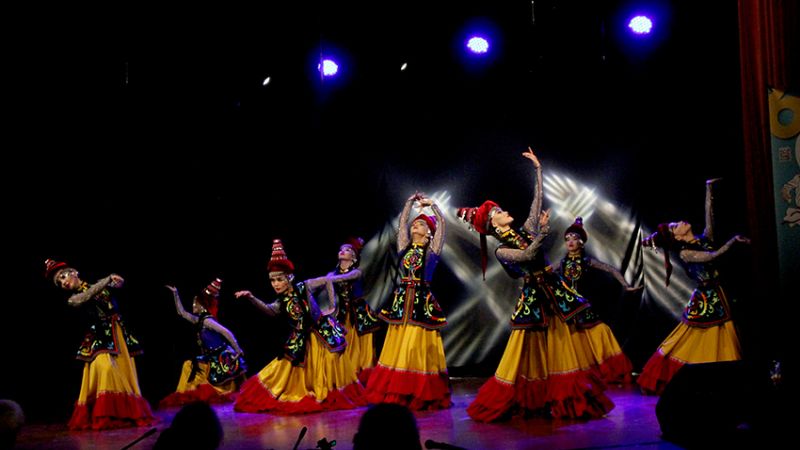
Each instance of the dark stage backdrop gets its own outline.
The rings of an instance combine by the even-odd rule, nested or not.
[[[301,279],[332,271],[338,246],[350,234],[371,240],[369,275],[378,281],[390,266],[394,222],[404,199],[416,190],[440,194],[450,207],[473,206],[494,198],[523,222],[531,202],[531,165],[520,155],[529,145],[538,153],[546,175],[557,174],[587,188],[632,224],[622,242],[637,242],[639,230],[652,230],[658,222],[685,219],[702,228],[704,179],[722,176],[717,205],[719,239],[745,231],[736,4],[718,5],[660,3],[663,28],[651,43],[626,43],[618,32],[627,2],[536,1],[494,2],[446,2],[438,6],[415,0],[362,11],[328,2],[281,9],[266,7],[150,11],[132,6],[125,10],[99,11],[104,18],[88,20],[80,11],[21,11],[16,17],[25,27],[10,55],[11,143],[5,149],[17,162],[5,165],[4,194],[7,249],[3,264],[8,286],[3,307],[2,341],[6,349],[0,397],[18,399],[32,420],[66,420],[78,392],[81,366],[72,358],[83,333],[80,315],[65,304],[65,296],[42,277],[45,258],[67,259],[90,282],[114,271],[128,280],[118,296],[127,324],[141,339],[146,355],[136,359],[143,393],[153,404],[176,387],[180,364],[192,352],[191,328],[176,316],[166,284],[176,284],[187,301],[216,276],[224,279],[220,321],[234,332],[245,350],[252,374],[261,369],[280,349],[281,326],[231,296],[235,290],[249,289],[265,300],[271,297],[265,269],[273,238],[281,237]],[[455,222],[433,286],[453,325],[443,332],[452,375],[492,374],[509,330],[496,331],[483,349],[463,345],[481,334],[475,301],[459,273],[478,274],[477,239]],[[635,298],[623,296],[618,286],[604,281],[608,290],[608,321],[638,368],[678,320],[668,305],[683,305],[682,293],[660,289]],[[474,23],[490,24],[498,51],[484,64],[461,58],[458,34]],[[321,82],[309,69],[321,48],[339,50],[343,68],[339,80]],[[749,313],[745,267],[747,251],[735,251],[725,266]],[[552,259],[561,257],[560,237],[572,218],[560,217],[547,244]],[[759,352],[758,335],[748,340],[748,326],[759,318],[750,313],[741,323],[746,350]],[[619,235],[613,224],[593,223],[597,230]],[[502,315],[509,316],[515,297],[509,297]],[[588,251],[607,252],[590,239]],[[556,208],[553,195],[544,204]]]

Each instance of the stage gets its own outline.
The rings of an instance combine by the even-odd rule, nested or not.
[[[593,420],[553,420],[541,418],[515,418],[506,422],[487,424],[475,422],[466,414],[466,409],[484,380],[476,378],[452,378],[454,406],[447,410],[415,413],[423,445],[429,440],[469,449],[503,449],[507,450],[541,448],[554,449],[606,448],[669,449],[682,448],[662,439],[655,412],[658,397],[641,395],[636,385],[610,386],[607,393],[617,406],[605,417]],[[229,404],[215,407],[224,429],[223,449],[262,449],[289,450],[294,447],[301,429],[305,426],[308,430],[297,449],[314,449],[320,439],[336,440],[335,450],[352,449],[352,439],[365,408],[296,416],[276,416],[269,414],[236,413]],[[17,440],[17,449],[121,449],[146,433],[149,427],[92,432],[68,432],[64,424],[26,424]],[[154,411],[161,421],[156,427],[159,432],[168,426],[178,408]],[[159,433],[154,433],[129,448],[134,450],[152,448]]]

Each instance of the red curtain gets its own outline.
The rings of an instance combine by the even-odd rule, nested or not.
[[[764,294],[764,300],[780,294],[777,290],[778,282],[778,263],[776,225],[770,212],[774,210],[767,88],[775,88],[785,91],[790,88],[800,89],[797,82],[799,73],[798,32],[800,7],[797,0],[738,0],[739,14],[743,135],[745,161],[745,179],[747,183],[747,206],[749,221],[749,233],[753,241],[754,283],[771,291],[758,291]]]

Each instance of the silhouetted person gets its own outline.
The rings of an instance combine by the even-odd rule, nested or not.
[[[204,450],[213,450],[219,448],[224,436],[222,427],[218,417],[210,405],[204,402],[195,402],[184,405],[174,417],[170,427],[162,431],[152,450],[181,449]]]
[[[22,409],[19,404],[12,400],[2,399],[0,402],[0,450],[10,449],[14,447],[18,433],[24,423],[24,415]]]
[[[371,450],[375,449],[388,450],[421,450],[420,436],[415,417],[409,408],[400,404],[381,403],[372,406],[362,415],[358,429],[353,438],[353,450]]]

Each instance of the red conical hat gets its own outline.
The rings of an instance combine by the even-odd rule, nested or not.
[[[293,263],[289,260],[283,247],[282,241],[279,239],[274,239],[273,243],[271,259],[268,263],[268,268],[269,272],[274,272],[293,273],[294,269]]]

